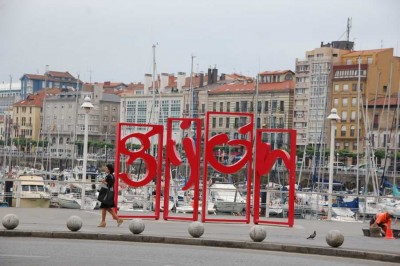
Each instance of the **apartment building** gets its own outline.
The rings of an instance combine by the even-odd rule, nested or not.
[[[64,157],[72,158],[75,152],[77,155],[82,154],[82,150],[75,149],[75,142],[83,143],[85,126],[85,112],[81,107],[83,101],[86,96],[90,97],[94,108],[90,111],[88,119],[88,129],[89,139],[93,142],[101,142],[114,144],[116,135],[116,126],[119,121],[120,109],[120,97],[115,94],[104,93],[103,84],[85,84],[84,88],[80,91],[62,90],[59,94],[46,98],[44,106],[43,121],[43,137],[49,141],[50,151],[53,157],[66,158]],[[89,153],[93,153],[96,151],[89,148]]]
[[[373,148],[393,149],[396,137],[394,129],[395,125],[393,121],[397,97],[399,91],[400,57],[393,57],[393,48],[371,50],[353,51],[342,56],[340,62],[336,63],[333,68],[332,90],[331,105],[338,110],[338,114],[342,119],[337,125],[337,130],[335,136],[335,148],[339,150],[345,149],[351,152],[363,152],[365,145],[371,144]],[[359,129],[360,135],[358,141],[357,132]],[[357,143],[361,144],[358,150]]]
[[[36,143],[40,140],[40,136],[42,125],[42,110],[44,98],[56,95],[62,90],[58,89],[49,89],[45,91],[42,90],[34,94],[30,95],[25,99],[18,102],[12,105],[12,116],[8,120],[9,125],[10,137],[14,139],[24,139],[24,142]],[[27,149],[27,147],[21,147],[21,151]]]
[[[283,71],[266,71],[260,74],[260,81],[258,87],[258,97],[257,94],[257,84],[253,79],[249,78],[243,81],[238,81],[218,86],[213,89],[208,91],[207,107],[207,111],[228,112],[233,114],[237,112],[251,113],[255,113],[255,123],[257,128],[292,128],[293,110],[294,78],[294,72],[288,70]],[[248,121],[244,121],[242,117],[221,116],[217,117],[213,117],[210,126],[211,135],[222,133],[227,133],[231,139],[237,139],[241,137],[237,131],[238,128]]]
[[[28,94],[33,94],[44,88],[63,88],[65,89],[70,88],[77,89],[81,89],[83,85],[83,82],[76,78],[68,72],[50,71],[46,71],[44,75],[32,74],[25,74],[20,78],[21,82],[21,97],[26,98]]]
[[[176,78],[171,74],[163,73],[153,81],[151,74],[145,74],[144,80],[144,84],[139,86],[131,86],[126,90],[119,94],[121,98],[120,120],[122,122],[142,124],[152,124],[163,125],[165,129],[164,135],[166,136],[167,118],[179,118],[183,117],[184,99],[184,94],[183,89],[185,82],[185,72],[179,72]],[[177,124],[174,123],[172,137],[178,144],[182,138],[182,131]],[[130,127],[126,132],[126,134],[135,132],[144,133],[148,131],[148,128],[142,127]],[[138,139],[132,139],[131,144],[141,144]],[[166,143],[166,137],[164,137],[164,146]]]
[[[0,83],[0,114],[4,114],[5,111],[13,104],[21,100],[21,84],[18,82],[13,82],[11,83]]]
[[[297,131],[297,146],[303,148],[310,144],[320,144],[324,145],[328,142],[327,131],[327,117],[330,112],[330,99],[331,83],[333,72],[333,64],[340,62],[341,56],[350,52],[353,46],[353,42],[341,41],[324,44],[322,42],[320,47],[305,53],[306,59],[296,59],[296,82],[294,96],[294,127]]]

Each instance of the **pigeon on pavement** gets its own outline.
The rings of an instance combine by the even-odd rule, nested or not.
[[[314,231],[313,234],[312,234],[308,237],[306,238],[309,239],[314,239],[316,235],[316,231]]]

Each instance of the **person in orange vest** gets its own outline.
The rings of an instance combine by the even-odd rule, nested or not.
[[[393,217],[394,219],[393,211],[389,210],[384,212],[378,213],[371,219],[370,224],[371,227],[377,227],[377,226],[381,228],[381,232],[382,236],[386,236],[386,231],[390,222],[391,225],[392,219]]]

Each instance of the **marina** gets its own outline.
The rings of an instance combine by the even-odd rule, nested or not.
[[[0,179],[0,201],[3,207],[38,208],[47,208],[51,207],[73,209],[82,209],[81,197],[82,181],[71,177],[60,180],[47,179],[44,172],[44,178],[35,171],[35,175],[27,175],[27,169],[24,171],[18,171],[22,174],[14,179],[5,178]],[[400,199],[396,193],[396,189],[392,189],[394,193],[380,196],[366,195],[358,195],[337,191],[333,193],[333,219],[337,221],[363,221],[381,211],[392,210],[396,217],[400,217]],[[243,216],[246,210],[245,198],[246,190],[243,186],[239,187],[231,183],[220,183],[216,182],[208,187],[208,194],[207,205],[208,215],[224,215]],[[135,189],[122,185],[118,191],[118,209],[121,214],[128,213],[149,213],[154,212],[155,201],[155,184]],[[307,190],[295,190],[295,219],[326,219],[328,208],[327,200],[329,192],[311,192]],[[288,191],[283,186],[275,185],[261,189],[260,210],[261,218],[276,219],[286,219],[288,211]],[[168,203],[169,211],[178,214],[184,215],[193,213],[192,193],[182,190],[183,183],[178,186],[179,182],[175,182],[171,187],[170,196]],[[101,172],[94,178],[89,179],[85,184],[85,196],[83,209],[90,210],[97,209],[100,204],[97,200],[97,188],[102,177]],[[162,196],[160,206],[163,206],[164,199]],[[67,176],[59,173],[58,177]]]

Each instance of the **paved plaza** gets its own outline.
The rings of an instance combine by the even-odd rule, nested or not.
[[[52,208],[46,209],[0,208],[0,216],[1,220],[6,214],[16,214],[20,220],[17,228],[13,230],[0,229],[0,236],[22,236],[87,239],[95,239],[150,242],[177,244],[202,245],[235,248],[248,248],[316,254],[322,254],[334,256],[355,257],[396,262],[400,262],[400,239],[391,239],[367,237],[363,235],[362,229],[369,226],[368,221],[341,222],[320,220],[296,219],[293,228],[266,225],[262,225],[267,233],[266,239],[260,243],[253,242],[249,235],[250,229],[255,224],[219,223],[204,223],[205,233],[199,238],[192,238],[188,232],[188,228],[191,222],[184,221],[144,220],[145,230],[139,235],[133,235],[129,229],[129,220],[126,220],[119,228],[108,213],[107,218],[107,226],[103,228],[96,227],[100,223],[101,210],[92,210],[94,211]],[[338,248],[333,248],[328,245],[325,238],[330,229],[338,229],[344,236],[344,244]],[[73,215],[79,216],[83,222],[82,228],[77,232],[71,232],[66,225],[66,220]],[[314,240],[306,239],[315,230],[317,234]],[[399,223],[392,228],[400,229]]]

